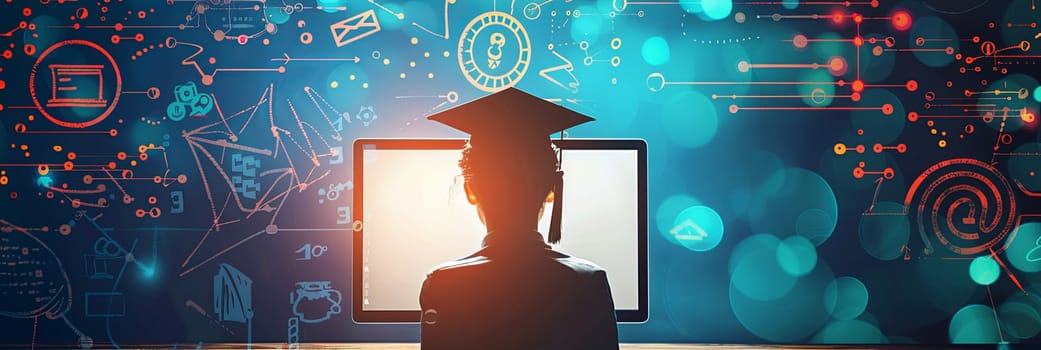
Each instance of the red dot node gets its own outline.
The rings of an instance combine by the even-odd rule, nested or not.
[[[860,179],[861,178],[864,176],[864,171],[863,169],[858,167],[859,168],[854,168],[853,173],[854,178]]]
[[[908,30],[911,26],[912,20],[910,14],[904,11],[898,11],[893,15],[891,20],[893,25],[895,29],[902,31]]]
[[[840,57],[833,57],[828,63],[828,67],[832,74],[836,76],[844,74],[846,70],[846,63],[844,59]]]
[[[794,46],[801,49],[807,47],[808,43],[808,39],[805,35],[799,34],[794,37],[792,41]]]
[[[914,80],[910,80],[906,83],[905,87],[909,92],[913,92],[917,90],[918,86],[918,82]]]
[[[852,88],[854,92],[860,92],[864,90],[865,86],[862,80],[854,80],[852,84]]]
[[[863,45],[864,44],[864,40],[862,37],[858,36],[853,39],[853,44],[857,47],[859,47]]]

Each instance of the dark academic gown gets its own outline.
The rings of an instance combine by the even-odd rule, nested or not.
[[[605,271],[591,262],[556,252],[543,242],[539,232],[530,231],[526,233],[499,233],[486,236],[482,249],[467,257],[443,264],[429,273],[423,284],[420,296],[423,350],[502,349],[538,350],[543,349],[618,349],[617,329],[613,300]]]

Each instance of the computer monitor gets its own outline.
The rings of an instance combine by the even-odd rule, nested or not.
[[[357,322],[418,322],[420,318],[419,292],[427,273],[440,264],[470,255],[478,250],[486,232],[473,205],[466,200],[459,162],[466,139],[358,139],[354,145],[354,219],[362,221],[361,230],[355,232],[353,243],[353,319]],[[646,194],[646,143],[642,140],[620,139],[567,139],[552,141],[562,150],[565,198],[561,225],[562,239],[553,249],[593,262],[606,270],[619,322],[643,322],[647,320],[647,217]],[[552,204],[547,205],[538,229],[544,236],[548,230]]]

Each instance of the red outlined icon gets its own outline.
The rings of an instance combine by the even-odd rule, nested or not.
[[[103,98],[104,86],[103,65],[82,65],[52,64],[47,66],[50,68],[52,79],[52,94],[46,105],[48,107],[83,107],[104,108],[109,102]]]
[[[113,57],[104,49],[93,42],[82,40],[66,40],[48,47],[39,57],[33,66],[30,74],[29,89],[34,104],[43,116],[59,126],[70,128],[86,128],[101,122],[111,114],[118,102],[121,93],[122,83],[120,71]],[[64,54],[51,54],[56,51],[73,49],[75,47],[84,47],[94,50],[108,61],[85,64],[59,61]],[[37,88],[37,82],[46,83],[49,77],[49,89],[41,90]],[[114,85],[108,85],[106,81],[110,82],[114,81]],[[67,116],[76,116],[68,121]]]

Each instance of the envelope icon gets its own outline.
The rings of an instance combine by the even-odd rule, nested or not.
[[[375,10],[371,9],[331,25],[330,27],[337,47],[341,47],[380,31],[381,29],[376,16]]]

